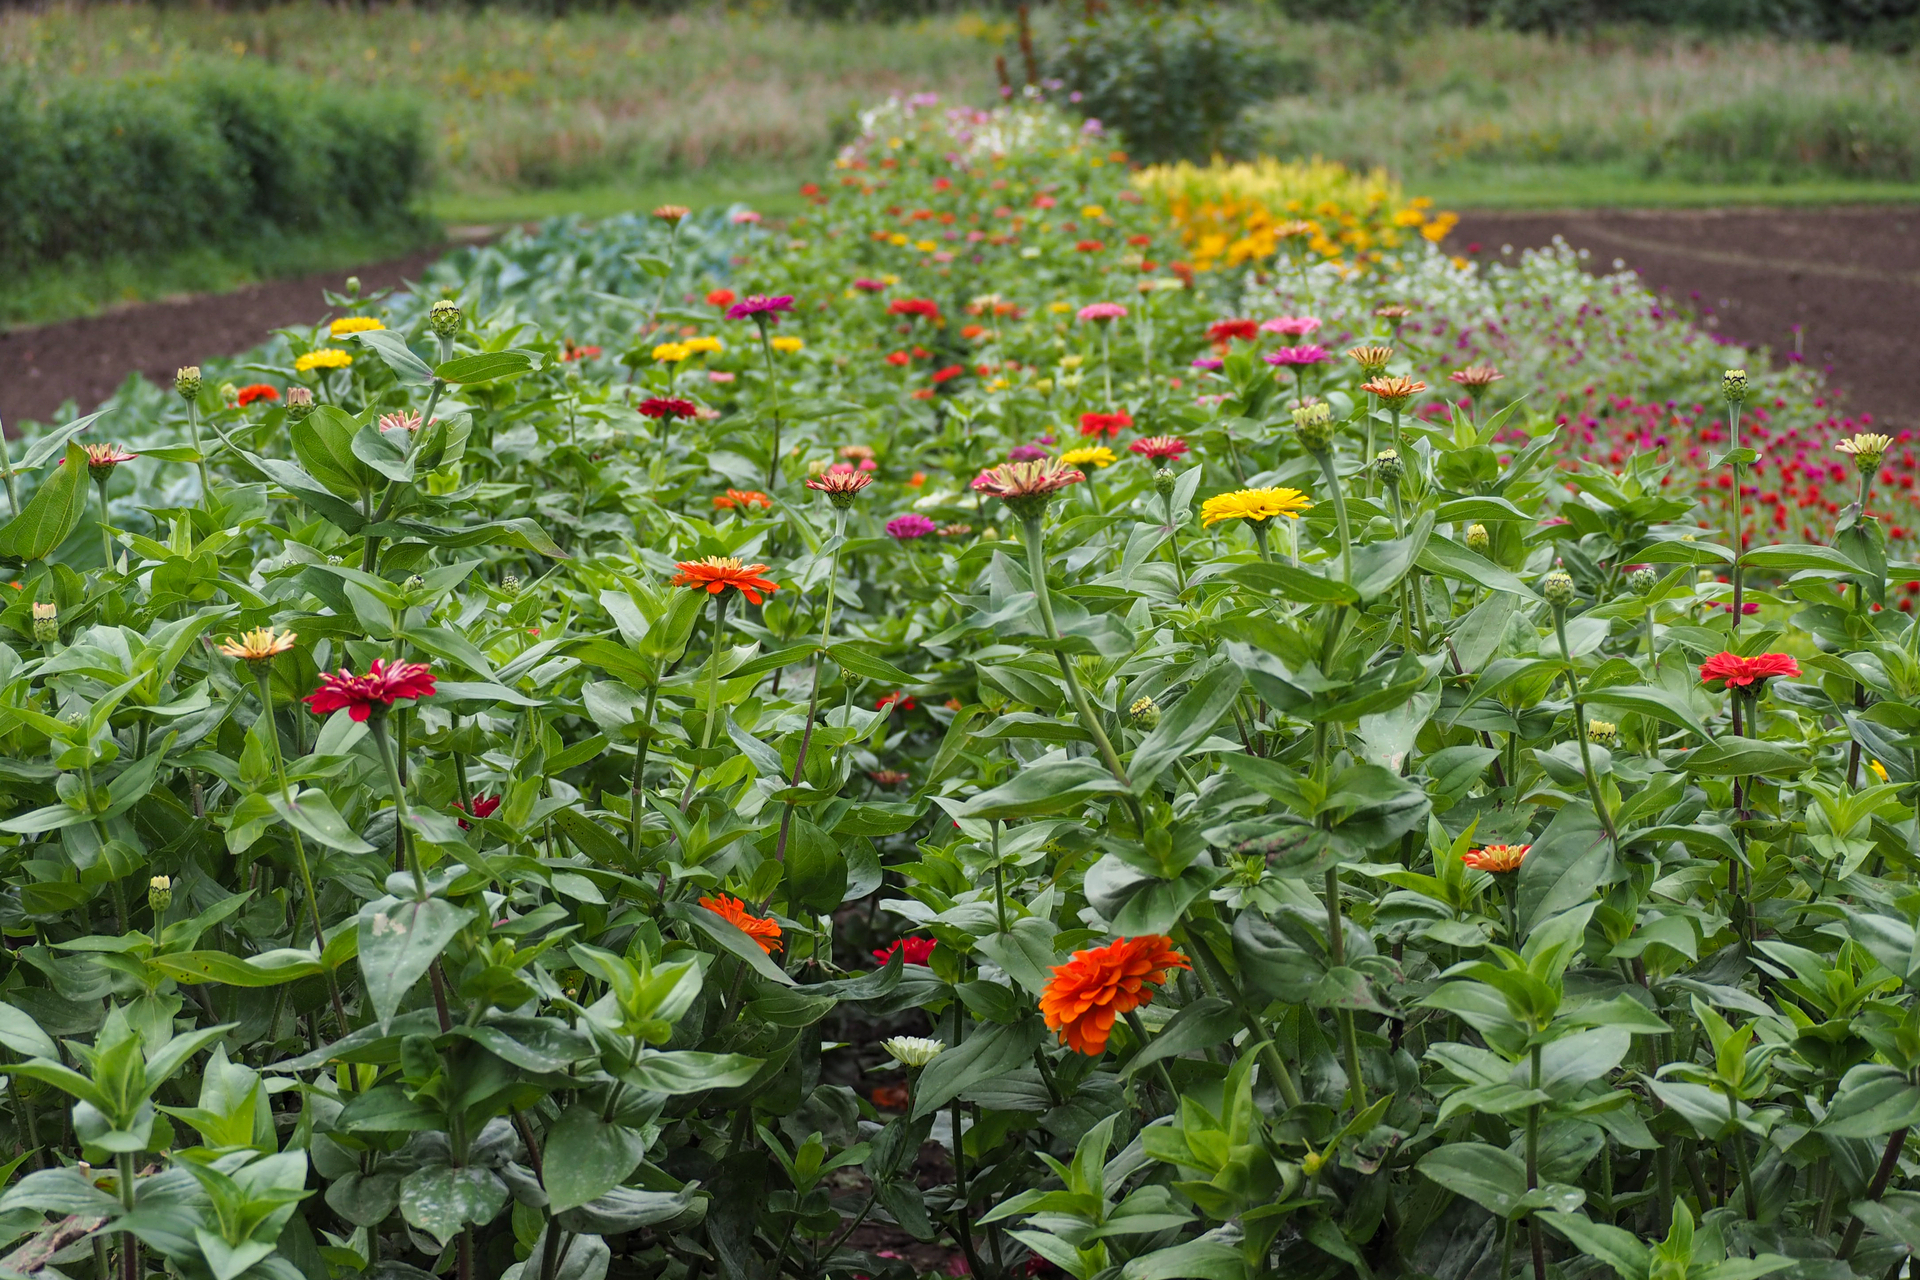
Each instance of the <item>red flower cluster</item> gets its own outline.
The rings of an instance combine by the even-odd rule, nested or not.
[[[328,715],[345,708],[355,722],[366,722],[377,706],[384,713],[397,700],[429,697],[435,694],[435,677],[426,663],[388,663],[376,658],[365,676],[357,676],[344,669],[324,677],[320,687],[303,699],[315,715]]]
[[[1228,319],[1216,322],[1209,326],[1207,333],[1208,339],[1215,344],[1224,345],[1233,340],[1255,341],[1258,337],[1258,323],[1251,319]]]
[[[1127,411],[1116,411],[1109,413],[1090,412],[1082,414],[1079,427],[1081,436],[1098,436],[1104,434],[1111,437],[1117,437],[1121,431],[1133,427],[1133,419]]]
[[[642,401],[637,408],[641,415],[652,419],[669,418],[692,418],[699,411],[693,402],[682,398],[665,397],[653,397]]]
[[[889,312],[896,315],[920,318],[935,324],[941,321],[941,313],[937,303],[928,299],[907,298],[892,300],[889,304]]]
[[[937,386],[962,375],[966,372],[965,367],[958,365],[952,365],[934,372],[930,377]]]

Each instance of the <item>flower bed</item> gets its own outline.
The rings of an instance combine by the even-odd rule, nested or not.
[[[441,263],[414,294],[328,297],[326,320],[30,441],[12,464],[0,553],[22,569],[3,611],[6,1127],[20,1154],[0,1203],[18,1273],[102,1275],[471,1277],[1073,1275],[1081,1280],[1437,1272],[1467,1251],[1506,1274],[1886,1275],[1918,1232],[1899,1164],[1915,1114],[1913,630],[1888,582],[1912,572],[1859,504],[1768,525],[1717,496],[1782,475],[1877,506],[1903,450],[1867,432],[1841,442],[1801,372],[1769,373],[1562,253],[1462,268],[1420,240],[1361,276],[1298,259],[1260,276],[1194,270],[1108,139],[1031,106],[952,112],[921,98],[873,110],[801,220],[771,228],[745,210],[553,225]]]

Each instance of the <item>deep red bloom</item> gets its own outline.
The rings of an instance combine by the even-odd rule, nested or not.
[[[921,937],[906,937],[894,941],[884,948],[873,950],[871,954],[875,960],[883,964],[887,963],[895,953],[902,953],[904,963],[926,966],[937,943],[934,939]]]
[[[435,677],[426,663],[389,663],[376,658],[365,676],[357,676],[344,669],[335,674],[324,676],[320,687],[304,699],[314,714],[326,716],[345,707],[355,722],[366,722],[377,704],[383,711],[399,699],[416,699],[433,696],[435,692]]]
[[[1723,652],[1707,659],[1701,666],[1702,683],[1713,689],[1747,687],[1765,679],[1781,676],[1797,677],[1802,673],[1795,659],[1789,655],[1773,653],[1742,657],[1729,652]]]
[[[944,383],[952,379],[963,375],[966,371],[963,366],[955,365],[938,370],[931,375],[932,380],[936,385]]]
[[[483,819],[491,816],[500,806],[501,798],[497,796],[479,795],[472,798],[471,803],[455,799],[454,804],[456,808],[474,818]],[[462,830],[471,829],[470,823],[462,819],[457,822]]]
[[[692,402],[683,398],[656,397],[643,400],[637,410],[643,416],[654,419],[665,418],[689,418],[698,414],[697,406]]]
[[[280,393],[275,387],[265,384],[252,384],[238,390],[236,402],[239,407],[245,407],[262,400],[271,402],[280,400]]]
[[[732,290],[724,288],[716,288],[708,293],[705,300],[710,305],[716,307],[726,307],[732,304],[736,299],[736,295]]]
[[[1098,436],[1103,434],[1116,438],[1121,431],[1133,426],[1131,415],[1124,410],[1110,413],[1089,412],[1082,415],[1080,421],[1080,433],[1084,436]]]
[[[917,704],[911,696],[899,691],[895,691],[882,696],[876,703],[876,710],[886,710],[891,707],[895,707],[899,710],[904,711],[915,709]]]
[[[1210,341],[1222,344],[1234,339],[1253,341],[1258,338],[1258,323],[1251,319],[1228,319],[1213,323],[1208,329],[1207,336]]]
[[[893,314],[921,318],[931,322],[939,322],[941,314],[937,303],[927,299],[908,298],[895,299],[889,303],[889,312]]]
[[[1076,242],[1075,249],[1080,252],[1087,253],[1100,252],[1106,247],[1102,241],[1095,239],[1087,239]]]

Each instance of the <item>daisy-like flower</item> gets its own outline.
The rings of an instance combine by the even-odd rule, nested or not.
[[[668,419],[689,418],[697,416],[698,408],[692,401],[674,397],[651,397],[644,400],[637,406],[637,410],[641,415],[651,419],[670,418]]]
[[[488,818],[499,809],[502,797],[490,795],[477,795],[469,802],[454,800],[454,807],[475,820]],[[458,819],[458,826],[465,831],[471,829],[471,825],[466,819]]]
[[[1081,436],[1096,436],[1104,434],[1110,437],[1117,437],[1120,432],[1133,426],[1134,421],[1129,413],[1123,410],[1108,413],[1090,412],[1081,415],[1079,427]]]
[[[973,527],[963,522],[953,522],[940,526],[937,532],[939,536],[956,538],[970,536],[973,532]]]
[[[304,373],[316,370],[327,371],[349,367],[353,361],[353,357],[346,351],[335,348],[321,348],[299,356],[294,363],[295,372]]]
[[[1320,328],[1322,323],[1318,318],[1307,316],[1294,317],[1282,316],[1268,319],[1259,326],[1262,331],[1294,338],[1307,337]]]
[[[1297,239],[1309,237],[1318,232],[1319,228],[1317,224],[1309,220],[1299,219],[1291,219],[1276,224],[1273,229],[1274,234],[1280,239]]]
[[[690,215],[691,210],[684,206],[672,204],[663,204],[651,210],[651,216],[659,220],[676,225]]]
[[[1377,318],[1385,319],[1397,329],[1398,325],[1413,314],[1413,308],[1403,304],[1385,304],[1375,309],[1374,314]]]
[[[894,1061],[905,1067],[916,1069],[925,1067],[946,1048],[943,1040],[923,1037],[898,1036],[883,1041],[881,1047]]]
[[[243,408],[260,401],[274,402],[280,400],[280,392],[274,387],[267,384],[251,384],[239,389],[236,395],[236,405]]]
[[[1207,330],[1207,340],[1222,346],[1233,340],[1253,341],[1257,339],[1259,328],[1257,322],[1251,319],[1227,319],[1212,323]]]
[[[238,637],[229,636],[218,645],[218,650],[226,656],[252,663],[271,662],[276,655],[292,650],[298,635],[293,632],[280,632],[274,627],[251,629]]]
[[[1090,465],[1098,469],[1104,469],[1118,460],[1112,450],[1103,445],[1079,447],[1065,451],[1060,456],[1060,460],[1063,464],[1083,468]]]
[[[1527,844],[1512,845],[1504,844],[1495,844],[1472,850],[1462,856],[1463,863],[1470,868],[1495,873],[1506,873],[1518,870],[1532,847]]]
[[[694,353],[686,343],[676,341],[658,344],[651,349],[650,356],[654,361],[664,363],[678,363],[689,359]]]
[[[1033,461],[1048,456],[1045,449],[1036,445],[1021,444],[1013,446],[1009,450],[1008,455],[1011,460],[1019,462]]]
[[[696,354],[718,354],[726,349],[721,339],[710,335],[700,335],[683,339],[683,343],[692,352]]]
[[[777,584],[761,576],[769,567],[763,564],[746,565],[737,557],[708,556],[699,560],[675,563],[679,573],[671,580],[672,585],[693,587],[717,595],[730,586],[736,589],[755,605],[763,604],[763,592],[769,594],[779,589]]]
[[[760,946],[764,953],[769,954],[781,944],[782,930],[775,919],[756,917],[748,913],[740,899],[724,894],[699,898],[699,905],[713,912],[742,930]]]
[[[872,483],[871,474],[844,467],[833,467],[818,475],[810,476],[804,482],[806,488],[827,494],[834,506],[844,509],[851,506],[855,495]]]
[[[1393,347],[1378,345],[1362,345],[1349,349],[1345,354],[1359,366],[1363,375],[1370,379],[1383,374],[1394,353]]]
[[[1127,316],[1129,312],[1124,305],[1112,302],[1096,302],[1083,307],[1077,312],[1077,319],[1083,322],[1108,323]]]
[[[1176,436],[1159,435],[1137,439],[1128,445],[1129,452],[1141,455],[1150,460],[1158,462],[1177,460],[1189,452],[1189,445],[1181,438]]]
[[[732,290],[724,288],[716,288],[705,294],[705,300],[708,305],[718,308],[724,308],[732,304],[736,299],[736,295]]]
[[[135,459],[139,456],[116,445],[90,444],[84,446],[89,474],[95,481],[105,480],[118,465]]]
[[[1465,389],[1471,397],[1477,400],[1490,387],[1492,383],[1503,379],[1504,375],[1492,366],[1484,364],[1473,364],[1463,369],[1454,371],[1449,374],[1450,380]]]
[[[1263,358],[1267,363],[1282,367],[1296,367],[1313,365],[1326,361],[1330,355],[1327,349],[1317,344],[1311,344],[1295,347],[1282,347],[1266,354]]]
[[[383,432],[402,430],[417,432],[422,425],[421,414],[417,411],[401,410],[379,416],[378,429]]]
[[[914,540],[933,534],[937,528],[936,523],[924,515],[909,512],[894,517],[886,522],[885,529],[888,535],[900,541]]]
[[[770,344],[773,349],[784,354],[791,354],[796,353],[804,347],[804,341],[798,337],[788,336],[783,336],[770,339]]]
[[[1402,404],[1427,389],[1425,383],[1397,375],[1389,377],[1383,376],[1373,378],[1363,385],[1362,390],[1373,394],[1391,406]]]
[[[1049,457],[1028,461],[1011,461],[982,471],[970,484],[975,491],[1000,498],[1016,516],[1024,520],[1039,517],[1054,494],[1072,485],[1084,482],[1086,478],[1083,472]]]
[[[769,495],[759,491],[745,491],[729,488],[723,494],[715,496],[712,500],[714,509],[746,511],[756,508],[771,510],[773,503]]]
[[[729,320],[749,319],[760,321],[792,310],[794,299],[789,295],[774,296],[752,295],[732,305],[727,309],[726,316]]]
[[[1193,368],[1210,372],[1217,372],[1224,367],[1224,360],[1217,357],[1200,356],[1193,359],[1189,366]]]
[[[1231,519],[1241,519],[1260,524],[1278,515],[1296,519],[1313,505],[1303,492],[1290,488],[1260,488],[1242,490],[1216,495],[1205,500],[1202,505],[1202,520],[1205,527]]]
[[[1157,934],[1120,939],[1106,946],[1075,952],[1068,963],[1055,967],[1038,1005],[1049,1029],[1057,1032],[1062,1042],[1074,1051],[1094,1057],[1104,1051],[1116,1019],[1151,1002],[1154,989],[1164,984],[1169,969],[1191,969],[1189,958],[1172,949],[1171,939]]]
[[[905,298],[892,300],[888,305],[888,310],[891,314],[923,319],[931,323],[938,323],[941,319],[941,313],[937,303],[929,299]]]
[[[1702,683],[1710,689],[1745,688],[1774,677],[1796,677],[1802,674],[1796,660],[1788,654],[1772,653],[1743,657],[1727,651],[1705,659],[1700,669]]]
[[[888,286],[885,281],[868,278],[856,278],[851,282],[851,286],[854,290],[865,293],[877,293],[885,290]]]
[[[921,937],[906,937],[897,940],[880,949],[873,950],[871,954],[878,963],[886,964],[895,953],[903,954],[903,963],[926,966],[936,945],[936,939]]]
[[[330,337],[337,338],[359,333],[384,330],[386,327],[382,321],[370,316],[348,316],[332,321],[329,327]]]
[[[1879,466],[1883,456],[1892,444],[1891,438],[1883,434],[1863,432],[1841,441],[1834,446],[1835,450],[1851,456],[1856,469],[1861,475],[1870,474]]]
[[[383,715],[399,699],[419,699],[434,695],[436,678],[426,663],[390,663],[376,658],[365,676],[355,675],[344,669],[335,674],[324,676],[320,687],[303,699],[315,715],[327,715],[346,708],[352,720],[365,723],[375,711]]]

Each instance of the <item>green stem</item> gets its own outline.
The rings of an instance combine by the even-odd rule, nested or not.
[[[630,859],[634,867],[638,866],[640,852],[643,809],[644,771],[653,735],[654,715],[659,689],[657,678],[649,687],[640,741],[636,745],[636,757],[629,800],[629,847]]]
[[[1094,741],[1098,754],[1117,780],[1130,791],[1132,784],[1077,677],[1067,653],[1055,648],[1057,661],[1082,723]],[[1023,517],[1023,535],[1027,550],[1030,574],[1037,602],[1048,637],[1057,644],[1061,639],[1052,608],[1047,580],[1047,570],[1039,515]]]
[[[1527,1187],[1530,1192],[1538,1187],[1540,1112],[1540,1104],[1536,1103],[1528,1108],[1526,1139],[1526,1167]],[[1540,1226],[1537,1215],[1529,1214],[1528,1228],[1535,1280],[1545,1280],[1545,1258]],[[1531,1050],[1531,1089],[1540,1089],[1542,1071],[1542,1047],[1536,1043]]]
[[[1744,551],[1741,539],[1742,491],[1742,467],[1737,458],[1732,464],[1732,489],[1730,511],[1732,534],[1732,549],[1734,556],[1731,573],[1733,592],[1730,634],[1737,634],[1742,618],[1743,592],[1743,567]],[[1728,406],[1730,433],[1734,453],[1740,449],[1740,403],[1731,401]]]
[[[768,488],[771,493],[777,486],[780,453],[781,415],[782,406],[772,353],[768,326],[764,317],[756,317],[760,331],[770,390],[774,404],[772,439],[768,471]]]
[[[1165,1093],[1169,1113],[1178,1108],[1180,1095],[1174,1085],[1163,1059],[1151,1063],[1157,1079]],[[1130,1009],[1123,1015],[1138,1044],[1136,1054],[1145,1052],[1151,1043],[1150,1035],[1136,1012]]]
[[[135,1162],[133,1153],[121,1152],[116,1155],[115,1160],[122,1206],[129,1214],[135,1210]],[[121,1231],[120,1236],[122,1274],[125,1280],[138,1280],[142,1273],[138,1250],[138,1238],[131,1231]]]
[[[393,745],[388,734],[385,709],[376,709],[368,722],[388,777],[407,866],[413,877],[417,900],[425,902],[430,896],[425,876],[412,835],[410,817]]]
[[[1339,1009],[1336,1014],[1342,1041],[1346,1068],[1349,1078],[1348,1098],[1350,1107],[1357,1113],[1367,1106],[1365,1083],[1362,1075],[1353,1012],[1347,1009]],[[1345,962],[1340,880],[1337,867],[1329,866],[1325,872],[1325,886],[1329,956],[1332,968],[1343,968]]]
[[[1729,1136],[1734,1149],[1737,1173],[1743,1193],[1746,1217],[1751,1221],[1757,1218],[1751,1176],[1750,1157],[1738,1123],[1738,1099],[1730,1092],[1728,1096],[1729,1116],[1734,1126]]]
[[[700,750],[703,755],[711,745],[714,723],[717,713],[720,659],[724,633],[723,622],[727,599],[726,592],[715,594],[712,653],[708,684],[707,713],[701,739]],[[701,768],[696,762],[680,801],[680,809],[684,813],[691,799]]]
[[[108,501],[108,486],[106,478],[102,477],[96,481],[100,511],[100,521],[104,568],[110,572],[114,565]]]
[[[1334,507],[1341,549],[1342,582],[1350,584],[1352,580],[1352,541],[1350,524],[1344,494],[1337,477],[1333,455],[1329,452],[1315,454],[1326,483]]]
[[[16,474],[12,466],[10,449],[6,442],[3,424],[0,426],[0,477],[3,477],[8,498],[10,514],[17,514],[19,510]]]
[[[196,457],[196,462],[202,487],[202,502],[208,501],[210,497],[210,480],[198,423],[197,403],[193,400],[187,400],[186,406],[191,438]],[[12,477],[10,467],[8,480],[10,495],[12,492]]]
[[[1577,680],[1574,662],[1570,655],[1565,626],[1565,608],[1556,604],[1552,609],[1555,629],[1563,660],[1566,664],[1566,674],[1575,718],[1574,731],[1582,760],[1583,772],[1590,797],[1604,830],[1616,849],[1619,842],[1613,819],[1602,793],[1597,776],[1593,768],[1587,732],[1587,719]]]
[[[1111,383],[1110,337],[1109,333],[1110,321],[1101,321],[1099,327],[1102,341],[1103,357],[1103,371],[1106,407],[1110,412],[1113,407],[1113,399]]]

